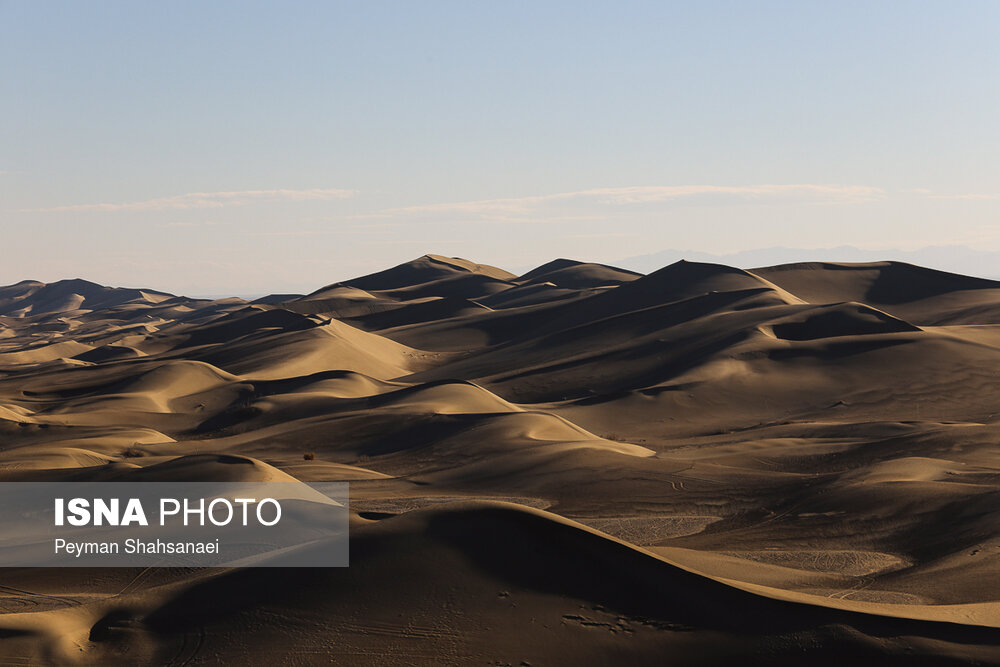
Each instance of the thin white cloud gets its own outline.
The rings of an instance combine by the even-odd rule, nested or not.
[[[885,190],[876,187],[804,184],[783,185],[724,186],[710,185],[660,186],[637,186],[594,189],[544,195],[445,203],[386,209],[377,213],[378,217],[412,214],[456,213],[470,215],[483,215],[493,217],[499,215],[524,215],[537,208],[549,205],[577,203],[604,206],[620,206],[675,202],[699,198],[713,200],[764,201],[802,200],[819,203],[857,203],[883,198]]]
[[[286,201],[290,202],[346,199],[356,195],[358,191],[343,189],[325,189],[279,189],[189,193],[134,202],[116,203],[79,204],[35,209],[23,209],[19,212],[75,212],[98,211],[107,212],[130,211],[158,211],[230,207],[258,203]]]
[[[1000,199],[1000,194],[941,194],[937,195],[929,195],[930,198],[937,199],[964,200],[995,200]]]
[[[598,198],[598,203],[616,205],[661,202],[696,197],[711,196],[749,200],[759,200],[792,198],[813,200],[825,202],[832,201],[845,201],[849,202],[866,201],[879,198],[884,195],[884,190],[875,187],[803,184],[784,185],[723,186],[705,185],[675,186],[644,186],[620,188],[608,188],[586,191],[577,194]]]
[[[332,235],[342,233],[335,230],[332,229],[328,230],[300,230],[249,232],[248,236],[279,237],[293,237],[316,236],[321,236]]]
[[[560,238],[565,239],[594,239],[617,238],[634,238],[639,235],[628,233],[592,233],[588,234],[575,234],[561,235]]]
[[[231,223],[211,220],[206,220],[202,221],[176,221],[168,222],[157,226],[164,228],[194,228],[216,226],[228,225]]]

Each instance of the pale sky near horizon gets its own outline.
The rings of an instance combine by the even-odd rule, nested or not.
[[[84,2],[0,1],[0,284],[71,277],[192,294],[304,291],[433,252],[516,269],[563,257],[605,262],[670,248],[725,253],[772,246],[900,248],[955,244],[1000,251],[1000,2],[974,2]]]

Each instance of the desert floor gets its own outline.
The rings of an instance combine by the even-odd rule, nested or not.
[[[847,664],[1000,664],[1000,283],[901,264],[794,264],[745,271],[718,265],[679,262],[646,276],[605,266],[559,259],[521,276],[460,259],[427,257],[303,295],[209,301],[70,280],[49,284],[27,281],[0,289],[0,480],[347,480],[351,487],[351,567],[336,569],[0,569],[0,664],[453,664],[526,665]]]

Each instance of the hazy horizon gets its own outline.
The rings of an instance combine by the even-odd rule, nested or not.
[[[594,262],[643,274],[651,273],[681,260],[697,262],[721,264],[743,269],[750,269],[803,262],[866,263],[887,261],[902,262],[940,271],[1000,281],[1000,252],[990,252],[962,246],[931,246],[910,251],[896,249],[878,250],[867,250],[849,246],[840,246],[832,248],[792,248],[778,247],[758,248],[727,254],[719,254],[696,250],[665,249],[661,251],[619,259],[611,262]],[[308,294],[328,285],[361,277],[363,274],[345,274],[334,272],[315,283],[303,284],[297,289],[282,290],[266,289],[261,290],[241,289],[213,291],[210,286],[196,291],[171,290],[161,285],[95,281],[84,275],[63,276],[40,282],[51,283],[66,280],[82,279],[112,287],[157,290],[193,298],[207,298],[214,299],[236,297],[251,300],[275,294]],[[571,257],[552,257],[544,262],[534,265],[501,265],[496,267],[519,276],[551,261],[562,259],[585,262],[591,260]],[[392,268],[393,264],[375,268],[372,273]],[[10,284],[38,279],[29,276]],[[476,257],[457,257],[461,259],[476,262]],[[429,251],[423,255],[441,255]],[[417,256],[407,260],[418,260]]]

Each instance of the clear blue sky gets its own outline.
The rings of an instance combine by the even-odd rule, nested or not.
[[[110,284],[147,286],[188,293],[300,291],[433,252],[523,268],[561,255],[604,262],[669,248],[724,252],[771,246],[906,248],[953,243],[1000,250],[1000,2],[76,2],[0,1],[0,222],[4,249],[0,283],[79,276]]]

